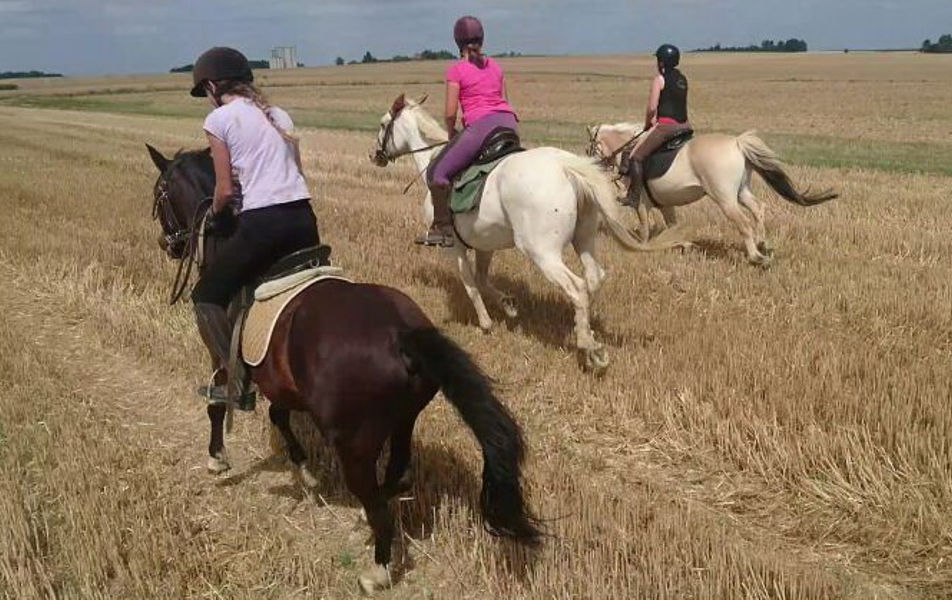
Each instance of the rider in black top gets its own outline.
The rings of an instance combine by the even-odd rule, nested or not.
[[[658,76],[653,79],[643,131],[629,158],[628,174],[630,181],[626,204],[637,209],[643,185],[642,161],[671,139],[691,128],[688,117],[687,104],[688,82],[685,76],[676,68],[680,60],[680,52],[677,47],[665,43],[656,52]]]

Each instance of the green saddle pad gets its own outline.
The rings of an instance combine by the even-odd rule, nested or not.
[[[506,155],[496,160],[483,164],[474,165],[465,170],[462,174],[454,183],[450,203],[452,213],[463,213],[471,211],[478,207],[486,179],[490,172],[503,160],[510,155]]]

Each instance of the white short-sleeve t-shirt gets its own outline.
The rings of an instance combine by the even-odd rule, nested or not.
[[[271,122],[266,114],[250,100],[245,98],[238,98],[213,110],[205,119],[204,130],[224,142],[230,153],[231,163],[241,187],[240,210],[245,211],[309,198],[310,194],[305,180],[296,163],[293,144],[284,138]],[[274,122],[286,132],[293,131],[293,123],[286,111],[276,107],[270,107],[270,114]]]

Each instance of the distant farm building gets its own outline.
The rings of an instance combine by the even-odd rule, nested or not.
[[[288,69],[297,68],[298,64],[297,59],[296,47],[288,46],[276,47],[272,49],[269,64],[270,69]]]

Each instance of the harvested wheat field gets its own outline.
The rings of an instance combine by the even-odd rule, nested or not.
[[[756,193],[767,201],[767,232],[778,253],[769,270],[747,265],[738,234],[707,200],[680,211],[699,247],[695,251],[629,254],[603,235],[598,247],[609,276],[596,305],[596,334],[608,347],[613,364],[601,379],[579,371],[572,339],[573,312],[567,299],[515,250],[497,256],[492,281],[516,297],[521,315],[483,335],[453,265],[435,251],[410,242],[423,229],[421,187],[400,194],[415,173],[408,158],[385,170],[368,161],[379,119],[397,94],[442,98],[441,65],[416,63],[311,69],[259,76],[274,103],[288,109],[298,124],[321,234],[354,279],[396,286],[411,296],[498,381],[500,395],[525,427],[530,448],[526,469],[530,500],[553,536],[535,553],[483,533],[477,507],[481,459],[476,445],[449,405],[438,398],[423,414],[415,433],[412,492],[395,504],[407,566],[386,598],[939,598],[952,596],[952,288],[952,141],[952,63],[943,56],[854,54],[781,56],[688,55],[684,69],[692,80],[692,121],[701,132],[755,129],[785,158],[796,181],[815,188],[834,187],[842,198],[820,207],[802,208],[779,200],[756,178]],[[207,375],[206,358],[187,304],[166,305],[176,266],[159,249],[150,207],[156,172],[144,148],[147,141],[167,153],[201,145],[205,102],[188,98],[188,76],[33,81],[0,96],[0,501],[0,598],[346,598],[360,596],[355,576],[373,562],[357,500],[346,491],[335,457],[305,417],[295,420],[320,485],[307,492],[271,448],[264,401],[255,414],[239,413],[228,444],[233,469],[220,477],[206,473],[208,421],[195,388]],[[505,64],[526,143],[584,151],[586,125],[640,116],[650,72],[647,57],[515,58]]]

